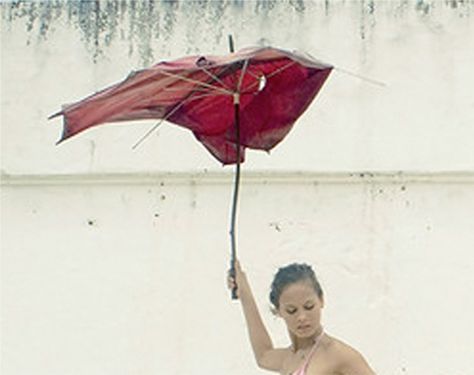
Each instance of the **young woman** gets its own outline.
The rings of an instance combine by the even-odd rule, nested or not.
[[[270,300],[277,315],[283,319],[287,327],[291,341],[291,346],[286,348],[275,348],[261,318],[245,273],[241,269],[240,263],[236,261],[235,277],[229,277],[228,282],[229,288],[237,288],[237,294],[242,306],[247,325],[251,343],[258,366],[264,369],[278,372],[283,375],[376,375],[360,353],[348,345],[326,333],[321,324],[321,311],[324,306],[324,298],[322,289],[311,267],[305,264],[292,264],[279,269],[274,279],[271,287]]]

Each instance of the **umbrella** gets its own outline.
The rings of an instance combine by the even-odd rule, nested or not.
[[[245,48],[234,53],[232,39],[229,35],[231,53],[224,56],[188,56],[172,61],[162,61],[148,68],[132,72],[126,79],[73,104],[64,106],[62,110],[49,118],[63,115],[63,133],[59,143],[87,129],[100,124],[145,119],[158,119],[170,122],[189,129],[213,156],[224,164],[237,164],[231,218],[231,275],[234,271],[233,267],[236,253],[235,234],[236,209],[240,176],[240,165],[244,160],[246,148],[269,151],[285,137],[301,114],[305,111],[322,87],[333,67],[317,60],[308,55],[270,47]]]

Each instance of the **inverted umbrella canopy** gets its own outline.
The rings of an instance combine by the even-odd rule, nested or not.
[[[321,88],[333,68],[308,56],[269,47],[244,49],[224,56],[191,56],[168,62],[161,62],[149,68],[133,72],[124,80],[63,109],[53,116],[64,115],[64,129],[61,141],[99,124],[144,119],[162,119],[191,130],[199,141],[222,163],[229,164],[243,161],[245,148],[269,151],[284,138],[300,115],[304,112]],[[239,105],[239,140],[235,127],[235,103]]]
[[[230,274],[235,275],[236,244],[235,237],[236,210],[240,175],[240,164],[244,159],[245,148],[269,151],[284,138],[298,118],[306,109],[318,93],[332,70],[332,66],[319,62],[308,56],[270,47],[243,49],[233,54],[233,44],[230,36],[231,53],[226,56],[191,56],[168,62],[161,62],[149,68],[133,72],[123,81],[90,96],[74,104],[68,105],[51,117],[62,115],[64,119],[63,135],[60,142],[91,127],[105,123],[146,119],[156,119],[165,120],[191,130],[199,141],[223,164],[236,164],[236,173],[232,206],[230,235],[232,253]],[[237,299],[235,288],[231,296]]]

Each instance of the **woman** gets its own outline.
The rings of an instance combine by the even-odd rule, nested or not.
[[[322,289],[311,267],[305,264],[293,264],[279,269],[274,279],[271,287],[270,300],[277,315],[283,319],[287,327],[292,345],[287,348],[274,348],[272,342],[261,318],[245,273],[241,269],[240,263],[236,260],[235,276],[228,279],[229,288],[237,288],[237,295],[241,302],[248,329],[251,343],[258,366],[264,369],[278,372],[283,375],[376,375],[361,354],[346,344],[326,333],[321,324],[321,311],[324,306],[324,298]]]

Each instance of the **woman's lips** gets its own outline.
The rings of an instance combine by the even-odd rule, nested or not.
[[[298,326],[297,329],[300,331],[305,331],[310,329],[312,327],[309,325],[300,325],[302,326]]]

